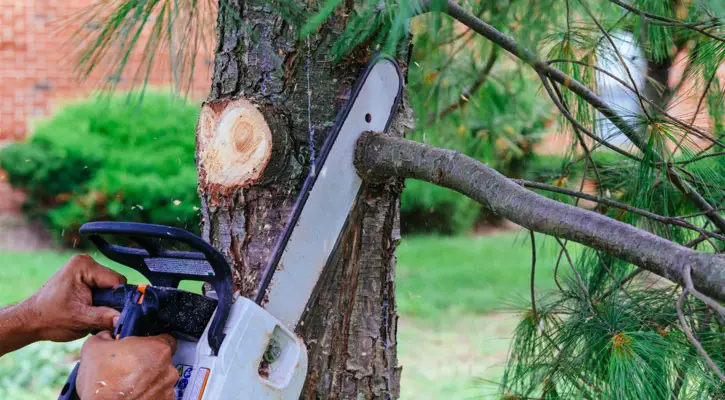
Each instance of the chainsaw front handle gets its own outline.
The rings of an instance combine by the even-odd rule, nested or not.
[[[80,227],[80,233],[92,241],[105,256],[112,260],[138,271],[156,287],[177,288],[180,280],[187,280],[207,282],[213,286],[219,301],[209,331],[208,340],[210,348],[217,354],[224,338],[223,330],[232,304],[232,286],[231,269],[225,259],[215,248],[198,236],[179,228],[152,224],[125,222],[89,222]],[[177,251],[163,248],[156,239],[182,243],[191,247],[194,251]],[[102,235],[122,238],[136,243],[140,248],[127,247],[109,243]]]

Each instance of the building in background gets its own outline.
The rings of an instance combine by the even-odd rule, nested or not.
[[[97,35],[101,23],[86,23],[88,10],[102,2],[94,0],[1,0],[0,5],[0,143],[21,140],[32,130],[33,121],[51,113],[56,106],[76,98],[87,96],[95,89],[111,83],[118,83],[117,88],[121,90],[130,88],[137,70],[141,64],[142,48],[132,54],[123,76],[118,77],[106,68],[100,68],[81,83],[76,72],[79,36]],[[192,98],[201,100],[205,98],[210,88],[213,56],[213,47],[208,45],[196,55],[195,71],[189,85],[188,95]],[[156,87],[170,86],[172,79],[169,64],[169,51],[162,50],[158,53],[149,77],[149,84]],[[141,39],[143,43],[148,32],[144,32]]]

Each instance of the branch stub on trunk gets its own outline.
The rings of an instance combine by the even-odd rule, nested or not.
[[[262,113],[251,103],[245,99],[206,101],[200,112],[197,130],[200,178],[205,180],[206,184],[220,188],[245,187],[259,180],[272,155],[272,134]]]

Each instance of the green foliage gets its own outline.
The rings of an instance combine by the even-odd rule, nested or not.
[[[196,195],[196,175],[194,159],[194,128],[198,112],[197,106],[166,94],[149,92],[142,103],[133,100],[133,96],[119,95],[104,101],[90,99],[66,106],[48,120],[38,125],[29,141],[12,145],[0,152],[0,165],[7,173],[11,184],[26,191],[29,197],[24,209],[32,216],[42,218],[55,234],[64,235],[66,241],[76,240],[74,233],[83,223],[94,220],[123,220],[172,225],[194,230],[198,228],[198,199]]]
[[[421,51],[421,59],[416,60],[411,68],[410,81],[419,89],[411,91],[410,100],[418,120],[416,129],[408,135],[409,138],[436,146],[456,150],[488,164],[509,177],[521,177],[527,175],[548,174],[545,170],[539,171],[533,147],[543,135],[552,118],[550,109],[536,94],[536,87],[523,80],[510,77],[503,84],[497,80],[486,81],[475,93],[468,94],[467,101],[460,105],[460,112],[449,113],[440,118],[431,117],[431,106],[456,104],[458,97],[454,97],[455,89],[442,90],[437,82],[441,75],[449,75],[444,71],[432,78],[425,65],[434,55]],[[402,227],[405,232],[436,232],[446,234],[467,232],[476,221],[489,217],[479,204],[458,193],[426,183],[408,180],[402,196]],[[447,66],[452,70],[465,68],[467,61],[456,61]],[[460,86],[465,87],[473,84],[476,77],[461,80]]]
[[[647,288],[635,280],[628,282],[621,291],[611,291],[613,280],[602,276],[600,268],[586,268],[591,262],[592,252],[583,252],[577,263],[588,291],[587,296],[574,278],[566,278],[563,291],[538,299],[536,321],[529,311],[519,325],[510,358],[517,361],[509,364],[502,384],[503,393],[546,398],[586,398],[619,399],[623,398],[656,399],[666,398],[672,393],[681,390],[682,398],[714,398],[721,390],[681,331],[677,327],[678,322],[674,306],[678,294],[670,287]],[[723,332],[704,312],[692,312],[691,318],[702,334],[702,341],[715,349],[723,339]],[[605,255],[605,260],[619,281],[633,269]],[[687,309],[702,309],[702,303],[693,302]],[[721,353],[715,353],[715,360],[723,362]]]
[[[169,52],[168,68],[175,88],[185,92],[190,88],[191,78],[195,71],[195,58],[200,50],[211,48],[218,5],[216,1],[206,0],[120,0],[110,5],[104,2],[92,5],[77,16],[82,20],[84,27],[97,26],[100,31],[90,36],[81,29],[74,35],[77,42],[78,54],[77,71],[82,78],[87,78],[93,70],[104,69],[109,77],[106,83],[110,88],[114,88],[124,75],[133,51],[142,47],[141,59],[136,71],[132,71],[134,82],[145,86],[155,61],[157,53],[161,48]],[[219,2],[223,7],[227,3],[223,0]],[[237,18],[237,23],[243,23],[242,18]],[[147,35],[144,42],[141,37]]]
[[[74,360],[79,358],[82,340],[68,343],[39,342],[0,358],[0,397],[8,399],[29,400],[56,397],[74,366]]]

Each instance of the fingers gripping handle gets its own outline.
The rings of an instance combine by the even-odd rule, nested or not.
[[[125,304],[128,291],[132,288],[135,288],[135,285],[122,285],[109,289],[92,289],[92,302],[95,307],[108,307],[121,311]]]
[[[113,337],[119,339],[130,336],[142,336],[151,333],[145,331],[144,326],[140,322],[145,315],[140,303],[143,295],[143,290],[136,286],[133,292],[127,289],[134,285],[122,285],[113,289],[93,289],[93,304],[96,306],[105,306],[117,309],[123,309],[119,322],[115,329]],[[68,378],[59,395],[58,400],[80,400],[76,386],[76,382],[79,369],[81,363],[77,363]]]

